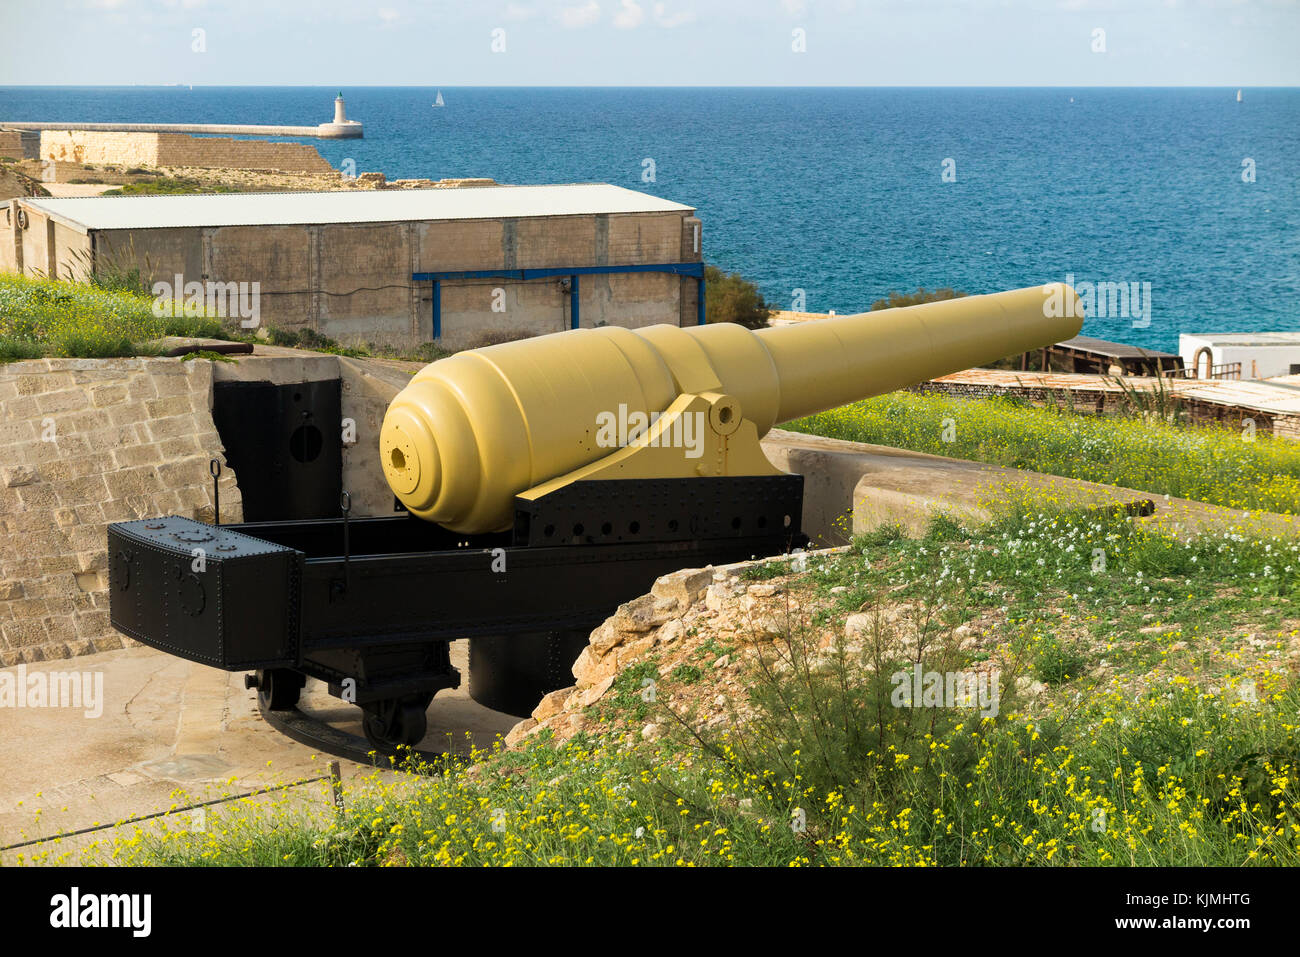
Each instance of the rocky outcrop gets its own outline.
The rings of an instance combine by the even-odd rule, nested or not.
[[[737,573],[760,562],[742,562],[733,565],[680,570],[657,579],[649,593],[622,605],[594,631],[571,669],[576,683],[546,695],[528,718],[514,727],[504,740],[512,747],[548,728],[561,742],[594,725],[584,713],[605,698],[614,687],[618,676],[631,665],[655,656],[661,679],[699,656],[700,633],[740,646],[740,650],[710,657],[704,662],[714,673],[708,686],[715,691],[726,675],[738,676],[742,660],[752,648],[787,632],[798,616],[781,585],[767,582],[745,583]],[[677,709],[694,713],[706,726],[716,727],[726,719],[734,696],[713,694],[704,701],[677,702]],[[652,721],[639,729],[640,737],[653,740],[660,732],[660,726]],[[828,554],[841,549],[830,549],[809,555]]]

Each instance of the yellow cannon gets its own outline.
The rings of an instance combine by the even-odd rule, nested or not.
[[[758,441],[774,424],[1073,337],[1083,314],[1072,289],[1054,285],[749,332],[736,324],[578,330],[461,353],[423,368],[389,406],[379,440],[384,475],[408,511],[386,516],[210,525],[179,516],[111,524],[109,531],[111,621],[123,633],[172,654],[232,671],[248,670],[265,719],[299,741],[359,760],[421,742],[427,710],[438,691],[461,685],[448,643],[469,638],[470,695],[493,710],[527,716],[543,695],[572,683],[570,667],[596,627],[621,603],[637,599],[664,573],[779,554],[802,546],[803,476],[780,472],[767,461]],[[364,741],[328,728],[296,707],[309,676],[363,710]],[[206,571],[189,573],[195,546],[206,550]]]
[[[779,475],[763,455],[758,440],[776,424],[1071,338],[1080,331],[1083,310],[1074,291],[1061,283],[753,331],[728,322],[702,326],[582,329],[465,352],[425,366],[390,405],[379,437],[382,467],[393,492],[412,514],[462,533],[495,532],[511,527],[515,496],[531,500],[577,480]]]

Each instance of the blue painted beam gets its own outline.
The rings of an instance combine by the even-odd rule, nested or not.
[[[435,341],[441,338],[441,284],[438,280],[434,280],[433,285],[432,307],[433,311],[433,338]]]
[[[500,278],[525,280],[565,276],[655,272],[700,278],[703,276],[703,262],[685,263],[551,267],[520,269],[497,269],[462,271],[447,271],[412,273],[412,281],[446,280],[488,278]]]
[[[589,266],[581,267],[549,267],[522,269],[500,269],[412,273],[412,281],[433,281],[433,337],[435,341],[441,338],[441,281],[492,278],[528,280],[568,276],[571,280],[570,303],[570,326],[575,329],[579,328],[579,277],[583,275],[601,275],[627,273],[662,273],[697,278],[698,285],[697,324],[705,324],[705,303],[704,264],[701,262]]]

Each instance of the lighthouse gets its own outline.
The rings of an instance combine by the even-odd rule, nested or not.
[[[332,122],[319,124],[318,129],[320,136],[331,138],[361,138],[363,134],[363,124],[347,118],[344,98],[341,90],[334,100],[334,116]]]

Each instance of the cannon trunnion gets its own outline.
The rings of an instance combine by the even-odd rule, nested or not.
[[[495,710],[526,717],[543,695],[572,682],[569,669],[594,628],[622,603],[646,592],[656,577],[672,571],[781,553],[806,542],[800,530],[801,475],[577,482],[535,499],[517,501],[515,528],[510,532],[464,535],[411,516],[210,525],[178,516],[114,524],[109,529],[111,621],[118,630],[146,644],[199,663],[232,671],[255,670],[260,706],[268,713],[294,709],[306,676],[325,681],[332,694],[362,707],[367,738],[381,750],[418,742],[426,730],[425,711],[439,689],[459,687],[461,676],[450,663],[448,642],[465,637],[471,642],[470,692],[476,701]]]

